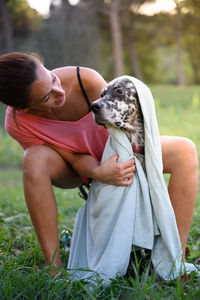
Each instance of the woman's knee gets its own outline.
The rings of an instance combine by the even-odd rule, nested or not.
[[[197,150],[195,145],[190,139],[182,137],[162,137],[161,143],[162,143],[163,158],[164,172],[171,173],[178,170],[179,171],[184,170],[188,172],[197,172],[198,168],[198,157]]]
[[[53,157],[57,155],[53,149],[52,151],[52,149],[42,145],[37,145],[39,146],[34,146],[29,148],[25,150],[22,163],[22,167],[24,176],[34,178],[39,178],[38,176],[42,174],[48,176],[50,176],[50,171],[49,164],[53,158]]]
[[[176,158],[177,164],[182,165],[182,164],[189,170],[197,170],[198,168],[198,157],[197,150],[195,145],[190,139],[186,138],[178,138],[178,140],[176,142]]]
[[[23,161],[23,174],[24,182],[30,181],[35,183],[39,180],[44,179],[50,180],[52,184],[58,187],[63,188],[73,188],[79,186],[82,182],[79,175],[70,167],[56,151],[46,146],[41,145],[39,146],[34,146],[27,149],[24,154]]]

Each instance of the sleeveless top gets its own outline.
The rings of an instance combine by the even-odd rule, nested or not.
[[[9,106],[6,111],[5,124],[5,128],[9,135],[15,139],[24,149],[36,145],[41,145],[47,142],[60,148],[68,152],[84,154],[88,154],[94,157],[98,161],[100,162],[105,145],[109,135],[108,131],[102,126],[97,125],[94,120],[91,110],[91,105],[82,84],[79,73],[79,67],[77,67],[77,76],[81,90],[82,90],[84,97],[89,107],[89,113],[87,114],[79,120],[74,122],[55,120],[39,117],[16,109],[16,118],[14,118],[13,112],[13,108]],[[82,177],[85,183],[89,182],[88,178]]]

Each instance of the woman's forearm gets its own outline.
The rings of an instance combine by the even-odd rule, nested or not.
[[[106,161],[101,165],[95,158],[88,154],[83,154],[73,153],[67,152],[61,149],[50,144],[45,144],[52,148],[61,155],[64,160],[69,163],[72,167],[79,175],[93,179],[110,184],[115,185],[120,185],[127,186],[132,183],[132,178],[135,168],[133,159],[123,162],[118,162],[118,156],[116,155],[112,156]]]
[[[119,163],[118,160],[118,156],[116,155],[113,156],[106,161],[102,164],[101,164],[96,160],[92,156],[83,154],[77,157],[76,158],[72,164],[72,166],[76,172],[83,176],[98,180],[99,181],[114,185],[124,185],[126,186],[131,184],[132,180],[133,173],[135,169],[134,162],[134,160],[132,159],[128,161]]]
[[[71,161],[71,164],[73,168],[79,175],[93,179],[99,180],[100,179],[98,175],[98,170],[100,166],[100,164],[96,159],[89,155],[85,154],[77,155],[75,153],[73,161]]]

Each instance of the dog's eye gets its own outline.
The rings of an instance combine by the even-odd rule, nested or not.
[[[123,92],[120,88],[116,88],[115,92],[120,95],[124,93]]]

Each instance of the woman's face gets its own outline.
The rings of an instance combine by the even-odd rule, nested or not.
[[[65,92],[62,87],[61,84],[60,80],[53,72],[48,70],[40,63],[39,62],[36,71],[37,75],[37,79],[33,82],[31,89],[29,106],[28,107],[28,111],[33,113],[36,112],[53,112],[54,110],[55,109],[63,106],[65,102]]]

